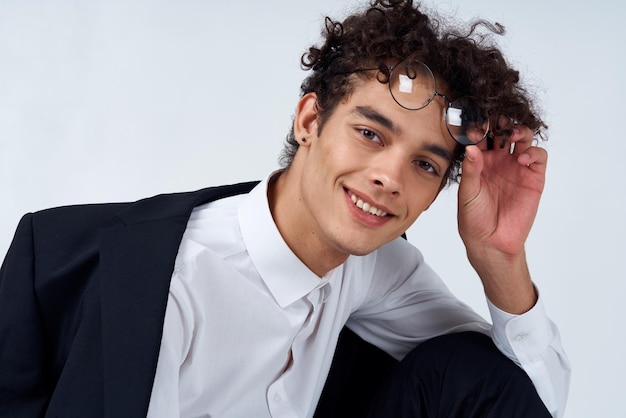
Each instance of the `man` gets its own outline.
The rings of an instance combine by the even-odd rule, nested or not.
[[[468,36],[448,32],[407,1],[382,1],[340,23],[327,19],[324,45],[310,48],[302,63],[313,72],[305,81],[283,159],[285,166],[262,181],[152,198],[130,204],[92,205],[52,209],[23,217],[0,274],[0,414],[8,416],[201,416],[230,417],[379,416],[516,417],[563,416],[570,370],[555,325],[547,318],[526,266],[524,247],[543,188],[547,154],[532,142],[544,127],[499,51],[471,30]],[[459,191],[459,229],[470,261],[482,281],[492,316],[493,327],[453,296],[402,234],[462,170]],[[363,386],[368,395],[351,401],[337,382],[360,383],[350,375],[375,373],[377,377]],[[346,372],[346,354],[356,344],[359,362]]]

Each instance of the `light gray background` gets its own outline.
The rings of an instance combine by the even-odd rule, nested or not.
[[[241,1],[233,2],[142,0],[0,0],[0,254],[5,254],[20,216],[26,212],[64,204],[132,200],[158,193],[185,190],[261,178],[273,170],[291,119],[304,73],[299,67],[299,56],[310,43],[316,42],[324,15],[342,16],[357,1]],[[527,245],[530,267],[552,318],[558,323],[574,369],[567,418],[624,417],[625,339],[621,312],[626,288],[622,264],[626,248],[624,157],[626,145],[623,135],[625,86],[624,73],[625,5],[613,0],[598,0],[581,7],[568,2],[484,0],[438,2],[438,9],[465,19],[479,15],[504,24],[509,32],[499,42],[538,98],[550,127],[548,180],[538,217]],[[447,190],[409,232],[409,236],[456,293],[483,314],[487,313],[479,281],[468,265],[456,229],[454,188]]]

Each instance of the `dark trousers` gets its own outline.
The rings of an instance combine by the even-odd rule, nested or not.
[[[549,418],[549,414],[526,373],[502,354],[495,346],[489,337],[476,332],[467,332],[441,336],[423,343],[406,356],[401,362],[397,362],[385,353],[364,341],[345,327],[341,335],[328,378],[315,414],[316,418],[350,417],[389,418],[413,417],[424,418],[459,418],[463,417],[482,418]]]

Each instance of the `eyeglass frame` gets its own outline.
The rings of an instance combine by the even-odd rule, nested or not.
[[[408,57],[401,61],[395,65],[388,65],[384,67],[390,72],[387,76],[387,82],[390,94],[394,101],[401,107],[408,110],[421,110],[427,106],[438,96],[442,97],[445,101],[447,105],[445,108],[445,119],[446,129],[455,142],[463,146],[480,144],[485,138],[492,141],[493,139],[490,130],[490,121],[488,117],[485,118],[487,125],[484,133],[480,140],[474,143],[473,142],[467,143],[460,141],[451,133],[448,121],[448,110],[453,102],[462,98],[469,98],[476,99],[472,96],[462,96],[455,99],[451,100],[445,95],[437,91],[437,81],[432,71],[428,65],[419,60]],[[393,72],[397,67],[409,60],[411,60],[424,66],[428,71],[433,81],[433,91],[432,95],[423,106],[416,108],[410,108],[404,105],[394,96],[391,83]],[[342,72],[342,74],[349,74],[366,71],[381,71],[381,67],[376,67],[374,68],[361,68],[351,71]]]

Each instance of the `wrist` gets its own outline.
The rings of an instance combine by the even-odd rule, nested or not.
[[[482,281],[485,293],[489,300],[497,307],[506,312],[517,315],[525,313],[535,305],[538,297],[528,269],[524,252],[517,255],[504,254],[496,251],[494,252],[484,251],[477,255],[468,254],[469,261],[476,271]]]

